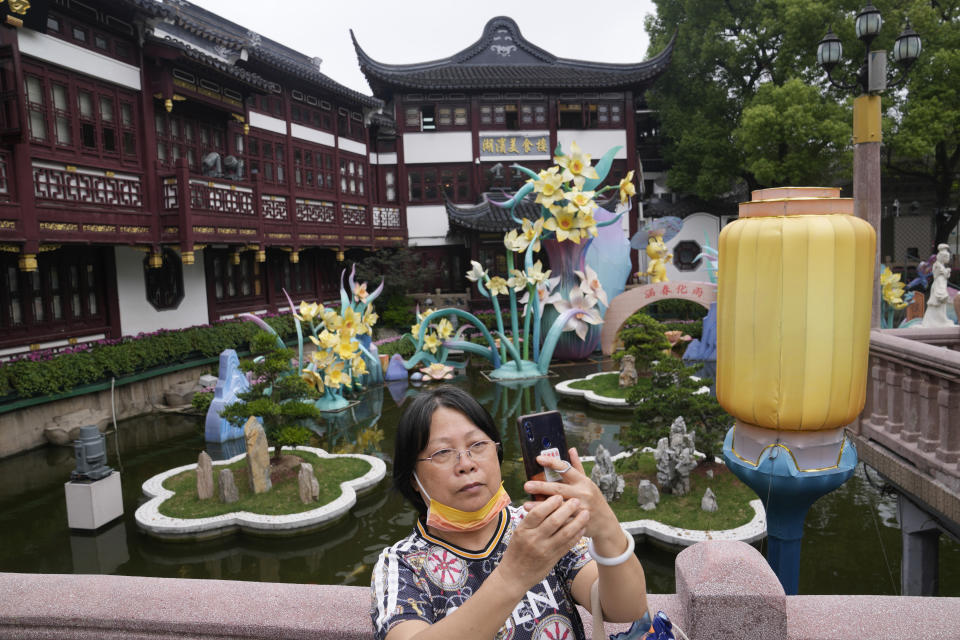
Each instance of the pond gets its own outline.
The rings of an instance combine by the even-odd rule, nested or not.
[[[0,572],[95,573],[147,576],[328,584],[368,585],[372,568],[381,549],[410,533],[415,512],[385,486],[360,500],[351,513],[331,528],[312,534],[287,538],[232,537],[201,543],[176,543],[153,540],[138,531],[132,514],[143,500],[140,485],[149,477],[173,467],[194,462],[204,445],[200,418],[171,414],[142,416],[119,424],[119,437],[108,436],[109,464],[122,472],[124,518],[93,536],[68,531],[63,486],[74,466],[72,449],[48,447],[0,460]],[[878,476],[860,466],[851,481],[814,504],[807,519],[800,570],[800,594],[898,594],[901,544],[894,497],[880,492]],[[493,385],[475,368],[453,382],[469,391],[492,412],[503,434],[505,487],[516,501],[522,498],[523,473],[515,426],[516,416],[556,406],[565,416],[570,444],[592,454],[599,443],[617,452],[617,433],[630,419],[629,413],[600,411],[576,401],[558,400],[551,388],[559,380],[580,377],[601,369],[601,363],[555,367],[556,376],[528,387]],[[405,397],[417,389],[401,386],[371,390],[355,408],[325,426],[335,444],[353,441],[361,431],[373,425],[384,433],[377,447],[389,464],[395,428]],[[636,545],[652,593],[675,592],[674,561],[677,551],[648,544]],[[940,546],[940,594],[960,597],[960,545],[943,537]]]

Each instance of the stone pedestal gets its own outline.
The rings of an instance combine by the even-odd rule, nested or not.
[[[736,638],[740,640],[787,638],[787,599],[782,586],[762,555],[754,548],[746,543],[734,541],[711,541],[696,544],[680,552],[675,561],[677,594],[685,606],[682,628],[689,638]]]
[[[68,482],[64,485],[67,505],[68,525],[70,529],[89,530],[95,530],[123,515],[123,508],[120,475],[118,471],[114,471],[110,476],[94,482]]]

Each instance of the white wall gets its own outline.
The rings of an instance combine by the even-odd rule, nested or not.
[[[407,217],[409,246],[427,246],[452,244],[446,237],[449,227],[449,222],[445,207],[441,205],[422,205],[420,206],[407,206]]]
[[[158,311],[146,300],[145,281],[142,265],[145,253],[125,246],[116,246],[115,252],[120,321],[122,335],[133,335],[143,332],[151,332],[161,329],[179,329],[208,323],[207,304],[203,252],[195,251],[195,265],[183,265],[184,297],[177,309]]]
[[[684,224],[681,232],[667,243],[671,255],[677,243],[684,240],[692,240],[697,242],[702,248],[705,243],[716,250],[718,243],[718,238],[720,227],[720,221],[717,216],[707,213],[694,213],[684,218]],[[709,282],[709,275],[706,268],[707,262],[702,259],[699,268],[694,271],[680,271],[670,262],[666,265],[667,276],[670,281],[696,281]]]
[[[614,159],[627,159],[627,151],[626,130],[605,130],[601,129],[579,130],[562,129],[557,131],[557,139],[564,153],[570,153],[572,142],[576,142],[581,151],[590,155],[594,163],[614,146],[621,146]]]
[[[468,162],[473,162],[472,132],[468,131],[456,132],[416,132],[403,134],[403,142],[404,160],[405,164]]]
[[[15,30],[18,35],[18,42],[21,54],[38,58],[85,74],[101,80],[121,85],[139,91],[141,87],[139,67],[133,66],[62,40],[27,28]]]

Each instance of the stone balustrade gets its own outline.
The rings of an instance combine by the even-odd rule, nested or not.
[[[370,596],[367,588],[355,587],[133,577],[102,575],[50,575],[1,573],[0,578],[0,638],[171,640],[176,637],[224,640],[246,638],[351,640],[372,637],[369,614]],[[682,551],[676,558],[677,594],[650,595],[650,609],[663,610],[694,640],[712,638],[812,640],[847,640],[922,637],[928,640],[956,638],[960,623],[960,598],[920,598],[885,596],[787,596],[761,554],[746,543],[727,541],[702,542]],[[625,630],[626,625],[607,624],[607,634]],[[590,638],[591,620],[588,613],[581,611]]]
[[[955,522],[960,522],[960,349],[960,328],[918,329],[875,330],[871,333],[869,375],[865,408],[859,421],[849,427],[860,447],[861,458],[876,468],[900,487]],[[901,459],[899,466],[883,459],[891,454]]]

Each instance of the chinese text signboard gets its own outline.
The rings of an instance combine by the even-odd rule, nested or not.
[[[507,135],[503,136],[480,136],[480,156],[493,156],[514,155],[518,157],[547,154],[549,153],[548,140],[548,135],[527,136],[523,135]]]

